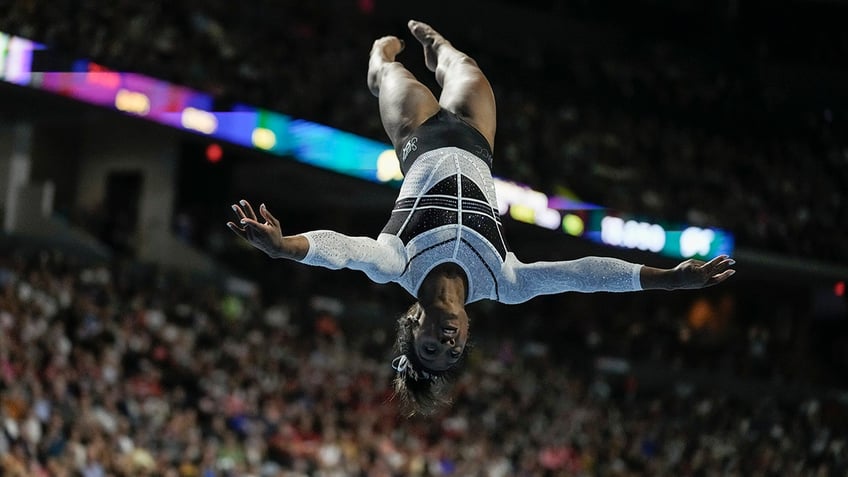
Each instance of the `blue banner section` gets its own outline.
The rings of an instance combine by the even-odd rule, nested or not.
[[[244,104],[217,107],[211,95],[135,73],[118,72],[93,62],[81,59],[69,62],[67,71],[42,71],[38,66],[38,53],[47,50],[43,45],[21,38],[0,33],[0,80],[49,92],[118,111],[219,140],[281,156],[369,181],[397,186],[402,178],[396,154],[390,145],[312,122]],[[734,236],[725,230],[651,221],[572,198],[550,196],[521,184],[496,178],[496,184],[500,213],[517,220],[611,246],[642,250],[677,258],[711,258],[721,254],[733,254]]]

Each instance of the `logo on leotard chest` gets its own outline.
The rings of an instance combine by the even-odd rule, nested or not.
[[[493,158],[491,152],[490,153],[488,149],[481,146],[477,146],[477,150],[476,155],[479,157],[492,162]]]
[[[402,161],[406,161],[407,158],[410,152],[417,150],[417,146],[418,138],[416,137],[411,137],[406,143],[403,147],[402,152]]]

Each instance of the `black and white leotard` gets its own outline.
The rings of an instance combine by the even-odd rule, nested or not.
[[[510,251],[504,238],[491,171],[492,156],[488,143],[478,131],[452,113],[442,110],[399,143],[397,151],[405,177],[389,221],[377,238],[351,237],[332,231],[321,230],[304,233],[309,243],[309,250],[302,263],[334,269],[347,268],[364,271],[369,278],[378,283],[397,282],[415,297],[425,276],[436,266],[446,262],[457,263],[464,271],[468,280],[467,303],[488,299],[509,303],[519,303],[539,295],[575,291],[633,291],[641,289],[639,275],[641,266],[613,258],[587,257],[570,261],[523,263]]]

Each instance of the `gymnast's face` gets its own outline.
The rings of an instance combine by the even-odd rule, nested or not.
[[[414,345],[419,359],[424,366],[433,371],[443,371],[450,368],[456,364],[462,355],[468,336],[468,317],[464,308],[457,310],[449,310],[438,305],[434,305],[428,309],[424,309],[419,318],[419,325],[414,334],[415,340]]]

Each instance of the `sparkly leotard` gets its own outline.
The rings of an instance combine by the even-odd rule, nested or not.
[[[423,280],[432,269],[445,262],[456,263],[463,269],[468,280],[467,302],[490,299],[506,303],[523,302],[537,295],[576,291],[631,291],[641,289],[639,278],[641,266],[612,258],[588,257],[572,261],[523,263],[510,251],[504,239],[491,172],[491,152],[487,142],[479,132],[452,113],[442,110],[399,143],[398,152],[405,178],[390,218],[377,240],[364,237],[350,237],[331,231],[314,231],[303,234],[309,242],[309,250],[302,263],[334,269],[345,268],[361,270],[377,283],[396,282],[414,296]]]

